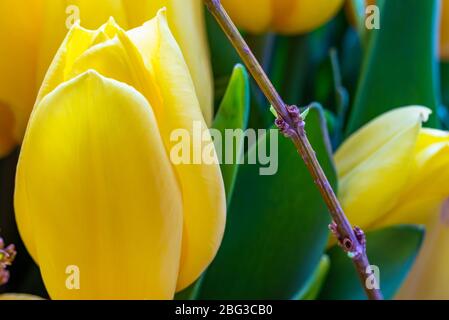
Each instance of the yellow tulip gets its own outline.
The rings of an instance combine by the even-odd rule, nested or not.
[[[245,1],[237,0],[222,0],[223,5],[238,26],[252,33],[262,33],[270,30],[284,34],[300,34],[308,32],[319,27],[331,19],[338,11],[345,0],[249,0]]]
[[[71,29],[51,65],[42,86],[24,138],[16,175],[15,207],[20,233],[29,251],[38,264],[51,297],[58,299],[171,299],[176,291],[186,288],[198,278],[215,256],[223,236],[226,208],[223,182],[218,164],[173,165],[169,158],[171,148],[170,133],[176,129],[186,129],[192,134],[192,123],[200,123],[204,133],[208,133],[188,67],[167,23],[164,10],[154,19],[137,28],[125,32],[112,20],[95,31],[84,29],[77,24]],[[66,285],[67,278],[66,269],[72,266],[79,270],[80,290],[69,290]]]
[[[213,85],[203,15],[202,0],[42,0],[1,0],[0,5],[0,29],[8,31],[0,33],[0,38],[2,58],[0,62],[0,157],[8,153],[11,149],[22,141],[30,113],[33,107],[37,92],[48,68],[70,25],[80,18],[83,26],[92,29],[99,28],[111,15],[126,30],[137,27],[154,16],[160,8],[167,7],[169,24],[187,62],[206,122],[211,124],[213,111],[212,107]]]
[[[444,275],[448,266],[445,254],[439,254],[449,248],[449,228],[441,219],[435,224],[436,219],[439,219],[442,205],[449,196],[449,132],[422,128],[422,124],[429,118],[430,110],[423,107],[406,107],[389,112],[374,120],[349,138],[336,153],[335,159],[340,182],[339,197],[346,213],[351,222],[367,231],[399,224],[423,224],[427,226],[427,234],[424,246],[416,264],[419,272],[412,272],[403,290],[409,298],[432,298],[436,297],[449,298],[449,278]],[[414,288],[410,289],[409,282],[414,282]],[[448,279],[445,283],[442,279]]]

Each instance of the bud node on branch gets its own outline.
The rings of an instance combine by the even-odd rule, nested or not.
[[[5,248],[5,244],[2,238],[0,236],[0,286],[5,285],[9,280],[10,274],[8,270],[7,269],[8,266],[11,266],[16,256],[16,252],[15,247],[13,244],[11,244]]]

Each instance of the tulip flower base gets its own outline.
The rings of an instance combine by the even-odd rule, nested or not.
[[[287,106],[273,85],[235,25],[221,4],[220,0],[204,0],[206,5],[221,27],[237,51],[262,91],[273,107],[278,115],[275,124],[283,134],[292,140],[314,179],[330,211],[333,221],[331,228],[344,249],[352,259],[359,275],[362,284],[368,297],[374,300],[379,300],[383,299],[382,294],[379,289],[375,288],[368,289],[365,284],[367,279],[366,271],[370,264],[366,252],[365,241],[360,232],[356,233],[347,219],[335,194],[323,170],[309,141],[304,128],[306,126],[297,106]]]

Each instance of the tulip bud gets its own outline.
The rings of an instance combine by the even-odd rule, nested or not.
[[[168,9],[168,21],[176,39],[180,46],[192,77],[203,114],[207,124],[211,125],[213,114],[213,84],[203,16],[202,0],[175,1],[161,0],[134,0],[128,1],[104,0],[3,0],[0,3],[0,29],[8,31],[0,33],[0,40],[2,44],[2,58],[0,62],[0,157],[6,155],[15,146],[21,143],[38,90],[50,64],[56,52],[71,26],[79,19],[85,28],[96,29],[112,15],[124,29],[135,28],[151,18],[165,5]]]
[[[406,107],[389,112],[374,120],[355,133],[340,147],[335,156],[336,164],[340,182],[339,197],[349,218],[354,224],[366,229],[383,227],[401,223],[425,223],[437,207],[449,196],[448,173],[444,166],[449,164],[449,134],[439,130],[423,129],[421,124],[428,120],[430,110],[423,107]]]
[[[337,13],[344,1],[345,0],[252,0],[248,1],[234,0],[222,0],[223,5],[238,26],[252,33],[261,33],[272,30],[272,31],[284,34],[302,34],[314,30],[328,21]]]
[[[82,26],[91,30],[100,27],[111,15],[123,29],[131,29],[136,27],[155,16],[159,9],[167,7],[168,22],[175,38],[180,46],[190,71],[204,117],[207,123],[211,124],[213,113],[212,105],[213,99],[213,91],[212,76],[209,58],[204,21],[202,0],[173,1],[165,0],[127,0],[123,1],[109,0],[44,0],[44,10],[43,14],[44,24],[42,37],[44,42],[40,47],[38,79],[42,79],[55,53],[68,30],[62,27],[66,25],[68,17],[67,10],[68,6],[77,6]]]
[[[400,298],[413,299],[449,299],[449,278],[447,274],[448,249],[449,247],[448,208],[440,215],[443,204],[449,196],[449,132],[422,128],[430,113],[429,109],[421,107],[408,107],[391,111],[372,121],[349,138],[337,152],[335,157],[340,183],[339,198],[350,221],[366,230],[380,229],[389,226],[401,224],[421,224],[426,226],[426,235],[424,244],[416,263],[401,292]]]
[[[112,19],[96,31],[89,31],[76,24],[70,31],[58,52],[44,80],[24,139],[17,171],[15,201],[16,216],[21,235],[29,251],[40,267],[44,281],[51,297],[58,299],[171,299],[176,291],[186,288],[198,278],[215,256],[223,236],[226,208],[223,182],[218,164],[173,165],[169,158],[171,145],[170,134],[174,129],[192,130],[192,123],[199,123],[204,132],[208,133],[188,67],[166,21],[165,12],[161,11],[154,19],[137,28],[125,32]]]

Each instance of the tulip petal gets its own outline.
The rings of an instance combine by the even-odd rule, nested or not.
[[[191,79],[179,48],[171,35],[164,17],[161,15],[143,27],[132,30],[126,34],[122,31],[118,31],[117,38],[91,47],[79,57],[72,65],[72,77],[91,68],[97,70],[103,74],[131,85],[146,96],[154,108],[168,150],[172,150],[169,138],[172,130],[183,128],[192,130],[193,121],[198,121],[203,129],[207,128],[203,120]],[[217,212],[217,208],[213,208],[216,196],[220,191],[222,183],[218,165],[206,165],[199,167],[191,165],[181,169],[180,179],[185,182],[184,186],[190,193],[204,189],[205,194],[211,193],[210,202],[190,200],[185,200],[185,214],[190,216],[192,212],[202,212],[209,215],[210,212]],[[208,264],[215,254],[221,240],[224,216],[221,199],[218,202],[218,218],[211,214],[211,219],[206,219],[200,215],[194,218],[194,224],[186,223],[188,229],[199,228],[196,224],[203,224],[214,239],[210,248],[203,249],[203,254],[198,255],[199,259],[186,258],[188,280],[184,280],[180,275],[180,283],[185,282],[182,286],[186,287],[195,280]],[[204,247],[204,241],[202,236],[195,240],[183,240],[184,243],[189,242],[194,249],[187,249],[193,252],[197,251],[196,246]],[[167,57],[167,65],[174,69],[170,74],[166,65],[159,66],[160,56]],[[159,52],[164,39],[169,39],[169,46]],[[198,179],[198,177],[206,176],[211,172],[211,181]],[[172,93],[166,89],[173,90],[177,85],[179,92]],[[168,79],[160,80],[160,74],[166,74]],[[169,82],[177,79],[181,79],[180,84]],[[161,89],[160,84],[171,86]],[[140,49],[139,53],[133,43]],[[172,117],[179,118],[172,121]]]
[[[151,1],[143,0],[124,1],[124,4],[130,16],[134,17],[133,23],[139,21],[147,21],[151,17],[155,16],[161,8],[167,7],[167,19],[171,30],[182,51],[185,60],[188,66],[197,94],[202,112],[207,124],[211,126],[213,115],[213,85],[212,74],[205,30],[203,2],[200,0],[155,0]],[[150,14],[149,18],[144,13]]]
[[[45,17],[44,32],[40,47],[39,75],[38,80],[43,79],[51,59],[57,50],[57,46],[64,37],[67,21],[71,17],[67,16],[66,9],[76,5],[80,12],[83,27],[95,29],[101,25],[109,16],[113,16],[124,29],[136,27],[153,17],[161,7],[167,6],[169,23],[180,46],[192,76],[203,115],[208,125],[212,123],[213,111],[212,99],[213,101],[212,75],[206,37],[203,13],[203,5],[201,0],[180,1],[176,0],[156,0],[152,1],[142,0],[123,1],[115,0],[103,0],[97,5],[95,1],[79,0],[66,0],[62,1],[46,0],[53,3],[45,3]],[[83,48],[77,44],[76,48]],[[60,26],[58,29],[53,26]],[[51,32],[51,36],[46,34]]]
[[[58,84],[71,79],[91,69],[95,70],[104,76],[120,81],[132,86],[148,98],[158,95],[157,90],[153,85],[139,52],[123,30],[111,18],[108,23],[93,32],[75,25],[66,38],[51,66],[40,92],[37,103],[48,93],[52,91]],[[154,102],[159,101],[155,98]]]
[[[152,110],[146,99],[133,88],[117,81],[105,78],[93,71],[89,71],[59,86],[42,100],[33,113],[19,159],[15,199],[16,214],[20,230],[27,245],[33,247],[47,288],[52,298],[61,299],[172,299],[175,290],[181,252],[182,228],[182,199],[176,176],[167,156]],[[69,290],[70,286],[70,265],[79,268],[80,290]],[[28,233],[29,224],[33,226],[33,234]]]
[[[102,25],[110,17],[114,17],[122,27],[128,28],[125,10],[121,0],[41,0],[43,3],[43,18],[42,35],[39,47],[38,74],[37,80],[39,84],[44,77],[49,66],[53,58],[70,27],[79,19],[84,27],[90,29],[96,29]]]
[[[11,0],[1,0],[0,5],[1,18],[0,21],[0,38],[1,48],[0,71],[0,102],[1,106],[0,117],[4,116],[6,111],[3,107],[9,108],[9,112],[12,112],[14,122],[7,125],[13,125],[13,139],[17,142],[21,142],[26,127],[29,115],[32,109],[36,93],[38,89],[35,82],[36,76],[36,56],[30,53],[37,52],[41,21],[41,0],[28,0],[25,8],[23,1]],[[8,129],[7,137],[3,137],[2,139],[8,140],[8,146],[11,142],[11,133]],[[7,115],[9,119],[2,119],[1,121],[9,121],[11,115]],[[10,145],[7,148],[1,147],[5,149],[10,149]]]
[[[404,108],[396,109],[381,116],[372,121],[346,140],[336,153],[335,158],[338,164],[338,175],[343,176],[367,159],[375,152],[399,133],[409,128],[426,121],[431,111],[424,107],[406,107]]]
[[[283,33],[291,34],[308,32],[320,26],[337,14],[344,2],[343,0],[272,0],[274,13],[274,19],[273,24],[275,31]]]
[[[37,99],[35,104],[38,105],[43,98],[49,93],[53,91],[56,87],[67,80],[67,74],[71,69],[74,62],[79,56],[91,46],[93,45],[96,33],[80,27],[79,24],[75,24],[68,33],[56,54],[46,74],[38,94]]]
[[[350,137],[337,152],[335,157],[338,173],[340,179],[339,194],[343,207],[352,223],[367,228],[376,221],[384,218],[384,214],[393,208],[410,175],[412,160],[418,137],[423,122],[425,122],[430,114],[430,110],[423,107],[406,107],[389,112],[376,119]]]
[[[404,223],[427,224],[431,218],[437,211],[443,201],[449,197],[449,133],[438,130],[430,129],[424,129],[420,132],[415,153],[411,176],[394,209],[389,213],[388,218],[381,222],[384,224],[399,224]]]
[[[77,75],[73,70],[76,62],[88,49],[114,38],[121,29],[116,23],[114,19],[110,17],[109,21],[96,30],[90,30],[83,28],[77,23],[71,28],[56,54],[46,74],[37,98],[36,105],[49,93],[53,91],[58,85],[72,78]]]
[[[182,0],[169,0],[167,6],[168,21],[173,34],[179,45],[189,69],[200,105],[203,116],[208,126],[212,126],[213,114],[213,78],[211,69],[209,52],[208,48],[205,22],[204,15],[204,5],[202,0],[192,0],[188,1]]]
[[[242,0],[222,0],[223,5],[233,20],[237,25],[250,32],[255,33],[261,33],[269,30],[271,22],[273,17],[272,12],[272,0],[246,0],[243,6]]]
[[[449,259],[449,227],[447,217],[443,218],[436,214],[441,210],[434,210],[433,219],[427,224],[426,231],[426,236],[423,245],[415,263],[405,282],[396,298],[400,300],[428,300],[449,299],[449,273],[447,272]]]
[[[201,150],[212,143],[195,93],[195,89],[182,53],[169,29],[165,15],[165,11],[160,11],[155,19],[141,27],[128,32],[129,36],[140,51],[150,69],[154,82],[158,87],[162,100],[158,103],[162,106],[160,110],[154,109],[164,138],[167,150],[172,150],[176,143],[170,141],[170,136],[175,130],[186,129],[190,137],[194,137],[199,133],[194,131],[194,124],[198,125],[201,134],[206,136],[206,142],[197,144],[192,143],[189,147],[191,154],[201,154]],[[181,164],[175,166],[182,189],[184,210],[184,229],[181,265],[177,288],[179,291],[187,287],[195,281],[210,263],[216,254],[223,236],[225,221],[226,204],[223,180],[217,160],[215,164]]]
[[[276,32],[287,34],[295,34],[308,32],[322,25],[336,14],[343,4],[344,0],[253,0],[245,1],[244,5],[241,0],[222,0],[224,6],[236,24],[246,30],[252,33],[260,33],[265,32],[271,29]]]

